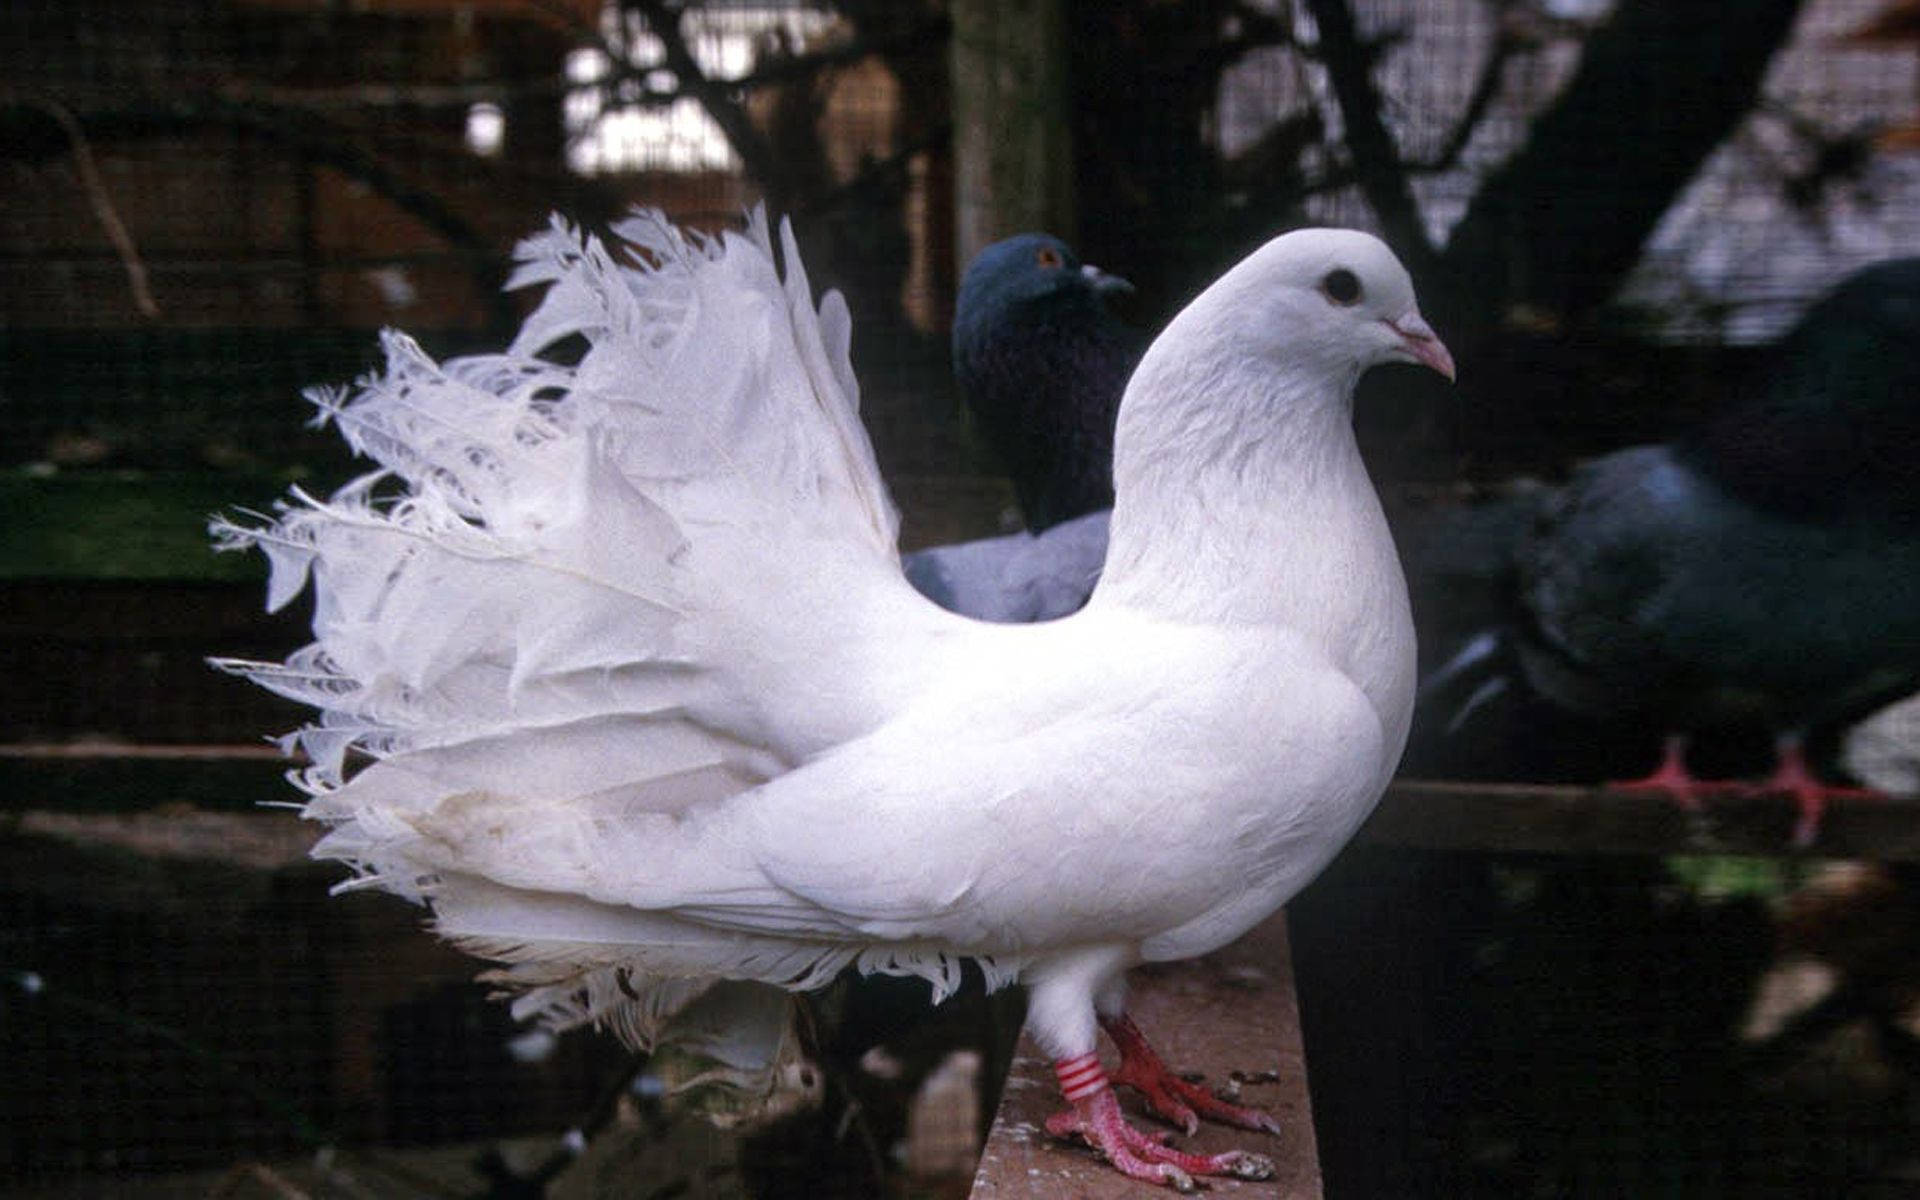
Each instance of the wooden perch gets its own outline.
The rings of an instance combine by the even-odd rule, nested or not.
[[[1663,796],[1593,786],[1399,780],[1358,836],[1374,844],[1441,850],[1567,854],[1726,854],[1782,856],[1794,853],[1789,843],[1797,809],[1787,796],[1725,791],[1705,795],[1703,814],[1693,818]],[[1920,801],[1865,796],[1836,799],[1828,807],[1817,842],[1804,854],[1809,857],[1920,861]]]
[[[1210,1087],[1240,1088],[1236,1102],[1262,1107],[1280,1120],[1283,1132],[1272,1137],[1206,1123],[1195,1138],[1181,1140],[1182,1147],[1210,1153],[1238,1147],[1270,1156],[1278,1168],[1275,1180],[1259,1183],[1208,1179],[1212,1193],[1290,1200],[1318,1200],[1322,1193],[1304,1051],[1284,914],[1277,914],[1231,945],[1197,961],[1140,968],[1129,976],[1129,1009],[1173,1067],[1203,1072]],[[1024,1037],[1017,1050],[972,1190],[972,1200],[1153,1195],[1154,1190],[1128,1180],[1080,1146],[1054,1141],[1042,1129],[1047,1116],[1063,1106],[1050,1064],[1036,1045]],[[1130,1092],[1122,1104],[1135,1104]]]

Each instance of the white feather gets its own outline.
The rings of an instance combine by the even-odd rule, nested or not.
[[[1092,996],[1131,962],[1204,953],[1264,918],[1322,867],[1372,807],[1404,742],[1412,685],[1411,629],[1393,547],[1352,443],[1346,405],[1361,368],[1397,354],[1385,321],[1413,311],[1404,272],[1372,238],[1328,231],[1278,240],[1196,302],[1147,355],[1123,405],[1110,565],[1084,611],[1041,626],[986,625],[939,611],[907,586],[895,547],[897,521],[857,414],[846,307],[832,294],[815,310],[790,232],[782,228],[783,279],[763,216],[742,233],[702,239],[645,214],[617,226],[626,259],[561,222],[523,244],[514,283],[548,288],[507,353],[436,364],[400,334],[388,335],[386,372],[314,402],[378,468],[325,501],[297,495],[269,527],[216,526],[223,545],[258,544],[271,558],[275,605],[313,580],[316,640],[283,664],[224,664],[322,711],[295,740],[309,754],[307,814],[331,826],[315,853],[353,866],[358,882],[431,903],[441,933],[506,965],[493,977],[520,995],[516,1011],[562,1024],[596,1020],[644,1045],[720,979],[807,990],[847,968],[922,976],[943,996],[971,958],[995,985],[1024,977],[1038,986],[1035,1033],[1061,1054],[1091,1048]],[[1333,260],[1378,284],[1380,312],[1329,308],[1313,283]],[[1292,364],[1274,331],[1294,326],[1317,341]],[[539,356],[573,337],[587,348],[573,367]]]

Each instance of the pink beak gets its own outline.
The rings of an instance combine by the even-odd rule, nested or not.
[[[1447,348],[1417,311],[1410,311],[1400,318],[1386,322],[1402,340],[1405,349],[1411,359],[1434,370],[1451,382],[1456,379],[1455,363]]]

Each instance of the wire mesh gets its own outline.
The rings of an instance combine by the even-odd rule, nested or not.
[[[0,209],[0,491],[23,513],[0,537],[0,743],[250,744],[299,720],[297,711],[203,668],[206,653],[275,657],[301,640],[301,615],[258,619],[259,577],[206,556],[202,523],[213,507],[266,504],[292,480],[320,490],[354,470],[333,433],[306,428],[305,386],[342,383],[373,366],[379,328],[403,326],[440,355],[501,344],[526,302],[500,293],[514,242],[558,211],[596,228],[638,203],[713,228],[759,198],[795,216],[814,281],[849,294],[866,417],[916,543],[994,532],[1010,495],[954,416],[945,343],[957,273],[947,3],[576,0],[149,0],[134,19],[118,0],[15,0],[0,27]],[[199,872],[135,852],[50,852],[45,841],[4,840],[0,965],[14,972],[0,1002],[0,1181],[213,1166],[310,1148],[312,1130],[401,1143],[556,1128],[608,1067],[584,1050],[545,1068],[515,1067],[503,1018],[463,981],[471,966],[414,941],[368,968],[407,917],[333,919],[311,874]],[[1151,322],[1262,237],[1310,221],[1397,231],[1355,143],[1358,118],[1329,18],[1347,13],[1418,233],[1441,268],[1461,231],[1512,232],[1475,211],[1594,62],[1593,45],[1629,0],[1204,0],[1065,3],[1075,178],[1077,239],[1089,259],[1134,279]],[[1805,0],[1739,119],[1665,201],[1633,259],[1603,277],[1543,291],[1522,276],[1554,267],[1490,254],[1477,281],[1504,298],[1484,319],[1491,352],[1448,418],[1434,478],[1546,466],[1661,430],[1727,388],[1723,362],[1773,338],[1820,292],[1863,263],[1920,249],[1920,160],[1909,152],[1920,74],[1914,44],[1854,38],[1887,0]],[[1677,82],[1732,70],[1682,31],[1632,47],[1674,97],[1610,144],[1620,173],[1696,128],[1696,94]],[[1576,1194],[1646,1194],[1632,1143],[1661,1137],[1658,1113],[1631,1120],[1631,1137],[1577,1148],[1582,1170],[1619,1159]],[[1562,211],[1602,205],[1594,171],[1545,167],[1528,203]],[[1635,1087],[1608,1077],[1595,1084],[1613,1104]]]

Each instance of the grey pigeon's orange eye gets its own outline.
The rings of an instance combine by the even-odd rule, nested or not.
[[[1343,268],[1337,268],[1325,274],[1320,285],[1322,291],[1332,303],[1341,306],[1350,306],[1360,301],[1362,290],[1361,285],[1356,275],[1350,270]]]
[[[1036,260],[1039,266],[1044,269],[1057,269],[1064,265],[1064,260],[1059,251],[1051,247],[1042,247],[1036,253]]]

